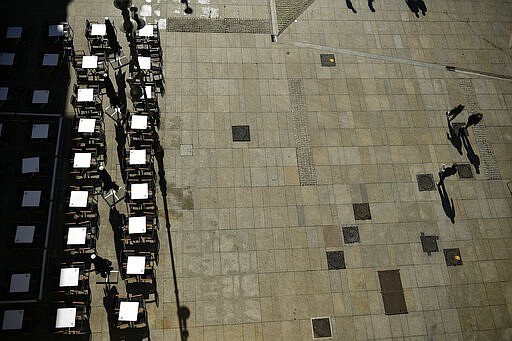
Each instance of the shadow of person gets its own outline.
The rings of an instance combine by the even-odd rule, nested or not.
[[[417,0],[406,0],[406,3],[411,11],[412,12],[416,15],[415,16],[419,18],[419,6]]]
[[[371,12],[375,12],[375,7],[374,9],[373,4],[374,0],[368,0],[368,6],[371,11]]]
[[[353,6],[352,2],[350,0],[346,0],[346,5],[348,9],[351,9],[353,13],[357,13],[356,9]]]
[[[474,167],[477,174],[480,174],[480,160],[479,156],[475,153],[473,148],[465,131],[461,129],[460,137],[465,148],[468,159],[470,162]]]
[[[444,182],[441,182],[438,186],[438,190],[443,208],[443,209],[445,213],[452,223],[453,225],[455,222],[455,213],[453,199],[449,198],[448,194],[447,194]]]
[[[182,329],[181,332],[182,336],[182,340],[184,341],[188,339],[189,333],[187,327],[187,320],[190,316],[190,312],[189,308],[185,306],[181,306],[178,311],[178,315],[181,322]]]
[[[448,139],[455,148],[456,148],[460,155],[463,155],[462,150],[462,144],[460,135],[454,130],[452,125],[447,118],[448,122],[449,133],[447,133],[447,137]]]
[[[110,340],[115,340],[113,341],[121,340],[119,333],[116,327],[115,315],[116,303],[116,298],[118,294],[118,291],[115,285],[111,287],[105,286],[104,291],[103,304],[107,314],[108,323],[109,327],[109,334]]]
[[[118,269],[122,265],[120,261],[121,259],[121,253],[123,249],[121,229],[125,224],[125,216],[118,211],[115,207],[111,207],[109,214],[109,220],[114,236],[114,243],[118,264]]]
[[[425,2],[422,0],[417,0],[417,2],[419,10],[421,10],[423,16],[425,16],[427,11],[427,8]]]

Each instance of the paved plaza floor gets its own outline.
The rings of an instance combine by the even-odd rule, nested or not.
[[[425,14],[412,12],[405,0],[371,1],[352,0],[353,12],[340,0],[291,1],[287,0],[189,0],[193,13],[187,16],[179,0],[146,0],[135,4],[146,21],[160,25],[165,65],[165,95],[159,101],[162,114],[159,134],[163,149],[172,242],[178,288],[174,285],[161,191],[158,196],[160,212],[160,261],[156,269],[160,304],[148,304],[151,340],[180,341],[175,290],[191,315],[185,322],[190,341],[313,340],[323,335],[326,326],[313,328],[312,318],[328,318],[331,340],[512,340],[512,2],[508,0],[423,0]],[[85,20],[100,21],[108,15],[119,29],[123,19],[110,0],[74,0],[67,5],[67,19],[75,31],[75,49],[86,50]],[[379,272],[398,269],[407,313],[386,315]],[[103,304],[103,284],[93,284],[91,322],[92,340],[109,340],[108,320]],[[482,122],[467,129],[467,137],[450,132],[445,112],[462,102],[466,109],[452,121],[455,130],[472,114],[483,112]],[[115,259],[113,234],[108,223],[108,205],[102,204],[102,229],[97,245],[100,256]],[[106,167],[115,180],[122,183],[117,157],[113,122],[106,118],[109,160]],[[440,165],[459,164],[459,173],[446,179],[443,186],[438,186]],[[422,236],[436,236],[437,250],[427,253],[422,249]],[[451,267],[449,249],[459,249],[461,265]],[[119,33],[124,52],[128,53],[127,44]],[[273,43],[270,35],[281,31]],[[74,112],[68,103],[67,117]]]

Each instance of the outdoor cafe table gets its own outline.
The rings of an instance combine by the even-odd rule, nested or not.
[[[145,233],[146,231],[146,216],[136,216],[134,217],[129,217],[128,224],[128,230],[129,234],[140,233]]]
[[[18,225],[16,230],[15,239],[15,243],[32,243],[34,235],[35,227],[34,225],[29,226],[25,225]]]
[[[34,124],[32,125],[32,129],[31,138],[33,139],[46,138],[48,137],[49,125],[50,124]]]
[[[49,29],[48,34],[49,37],[56,37],[63,36],[64,34],[64,25],[62,24],[59,24],[55,25],[49,25]]]
[[[62,268],[60,272],[59,287],[73,287],[78,286],[80,273],[80,269],[76,267],[72,267],[74,268]]]
[[[4,101],[7,100],[8,96],[8,94],[9,88],[7,87],[0,87],[0,101]]]
[[[75,327],[76,309],[77,308],[59,308],[58,310],[57,308],[57,313],[55,327],[58,328],[70,328]]]
[[[80,88],[82,89],[78,89],[77,96],[77,101],[80,102],[93,102],[94,100],[94,89],[88,88]]]
[[[143,28],[138,31],[138,36],[143,37],[150,37],[154,36],[154,25],[150,24],[146,24]]]
[[[71,193],[69,203],[69,207],[79,207],[79,208],[83,207],[87,207],[89,191],[71,191]]]
[[[92,119],[82,118],[79,121],[78,128],[78,132],[83,133],[92,133],[95,131],[96,119]]]
[[[12,66],[14,62],[15,54],[13,53],[0,53],[0,65],[8,66]]]
[[[6,38],[9,39],[18,39],[22,37],[22,33],[23,29],[21,26],[9,26],[11,27],[7,27],[6,34]]]
[[[85,244],[86,241],[87,229],[86,227],[71,227],[68,229],[67,244],[68,245],[81,245]]]
[[[3,321],[2,326],[2,330],[18,330],[22,329],[24,313],[24,310],[5,310],[4,313]]]
[[[35,104],[44,104],[48,103],[49,95],[49,90],[34,90],[32,99],[32,103]]]
[[[39,172],[39,166],[40,158],[38,157],[31,157],[29,158],[23,158],[22,161],[22,174],[30,173]]]
[[[23,274],[12,274],[11,276],[10,287],[9,292],[12,293],[27,292],[29,291],[30,277],[31,277],[30,273],[25,273]]]
[[[132,302],[128,301],[121,301],[120,303],[118,320],[121,321],[136,322],[138,316],[139,302],[137,301]]]
[[[43,60],[42,65],[45,66],[57,66],[58,64],[60,55],[55,53],[45,53],[43,57]]]
[[[76,168],[89,168],[91,165],[91,161],[92,153],[80,153],[76,152],[74,158],[73,167]]]
[[[131,165],[135,165],[146,164],[146,161],[147,151],[144,149],[140,150],[130,150],[129,159],[129,164]]]
[[[98,56],[83,56],[82,59],[82,68],[94,69],[97,68],[98,64]]]
[[[135,184],[131,184],[131,196],[130,194],[131,199],[147,199],[148,197],[148,183],[133,183]]]
[[[132,115],[131,120],[131,129],[147,129],[147,119],[148,117],[144,115]]]
[[[131,275],[143,275],[145,271],[146,260],[146,256],[128,256],[127,260],[126,273],[126,274]]]
[[[93,23],[91,26],[91,30],[90,34],[94,36],[104,36],[106,33],[106,25],[102,23]]]
[[[151,68],[151,58],[149,57],[145,57],[139,56],[138,59],[139,65],[141,69],[146,70],[150,70]]]
[[[22,207],[38,207],[40,203],[41,193],[42,192],[37,190],[35,191],[24,191],[22,203]]]

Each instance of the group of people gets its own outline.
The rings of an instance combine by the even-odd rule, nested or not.
[[[438,186],[442,186],[446,177],[457,174],[457,164],[453,162],[452,166],[448,167],[443,163],[439,172],[439,179]],[[458,134],[460,135],[464,134],[464,131],[468,128],[477,124],[482,120],[483,114],[479,113],[475,113],[468,116],[467,122],[464,126],[460,127]],[[446,111],[446,116],[449,124],[455,118],[463,111],[465,107],[463,104],[460,104],[448,111]]]

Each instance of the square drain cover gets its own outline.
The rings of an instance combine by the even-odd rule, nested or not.
[[[358,226],[343,226],[342,229],[344,241],[345,244],[360,242],[360,237],[358,229]]]
[[[232,130],[233,140],[234,142],[249,141],[250,141],[250,129],[248,125],[243,125],[245,126],[232,126]]]
[[[445,259],[447,266],[454,266],[463,265],[462,258],[461,260],[460,250],[457,248],[454,248],[450,249],[444,249],[443,252],[444,250]]]
[[[433,252],[437,252],[439,251],[437,243],[437,241],[439,238],[439,236],[425,236],[423,232],[422,232],[420,236],[421,244],[422,242],[422,247],[423,251],[430,255],[432,251]]]
[[[419,191],[435,191],[436,189],[436,185],[434,179],[433,174],[418,174],[417,176],[416,174]]]
[[[321,61],[321,65],[327,67],[332,67],[336,66],[335,58],[334,54],[322,54],[320,55]]]
[[[328,265],[328,269],[331,270],[345,269],[346,267],[345,268],[344,252],[342,251],[328,251],[326,253]]]
[[[459,164],[458,162],[457,167],[457,171],[459,178],[474,178],[471,167],[469,164]]]
[[[371,219],[371,215],[370,208],[368,203],[356,203],[358,204],[353,204],[353,208],[355,220],[367,220]]]
[[[312,329],[313,339],[317,339],[328,338],[332,337],[331,325],[329,317],[320,317],[318,318],[312,318]]]

